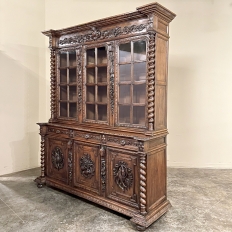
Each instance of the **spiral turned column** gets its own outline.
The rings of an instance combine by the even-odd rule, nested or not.
[[[146,203],[147,205],[146,198],[146,158],[144,154],[141,154],[140,159],[140,202],[141,214],[144,215],[147,213],[146,210]]]
[[[154,104],[155,96],[155,33],[153,32],[149,32],[149,37],[148,56],[148,117],[149,129],[150,131],[154,130],[154,124],[155,108]]]
[[[51,78],[50,85],[51,92],[50,101],[51,117],[50,121],[54,120],[57,116],[56,97],[56,64],[56,53],[55,49],[51,48],[50,53],[50,68],[51,66],[50,75],[50,80]]]

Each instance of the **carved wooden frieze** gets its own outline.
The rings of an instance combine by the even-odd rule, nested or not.
[[[133,176],[132,171],[131,169],[126,166],[128,166],[127,163],[123,162],[124,161],[119,161],[115,166],[115,168],[113,170],[114,179],[116,183],[123,191],[127,190],[132,186],[133,180]]]
[[[134,25],[122,27],[117,27],[107,30],[100,30],[94,27],[92,27],[90,31],[88,33],[84,34],[79,34],[81,35],[76,34],[72,36],[60,39],[59,42],[60,45],[68,45],[79,44],[81,43],[95,41],[100,40],[117,37],[121,35],[125,35],[137,32],[140,32],[144,30],[147,26],[146,24],[140,24],[138,25]]]
[[[94,176],[95,172],[95,165],[93,161],[92,162],[91,158],[89,154],[83,154],[85,155],[81,157],[80,162],[80,169],[82,176],[86,177],[84,178],[88,178],[90,179]]]
[[[53,167],[57,169],[58,170],[62,169],[64,166],[64,156],[60,147],[56,146],[58,147],[55,147],[52,151],[52,163]]]

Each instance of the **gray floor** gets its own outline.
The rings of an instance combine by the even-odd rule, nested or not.
[[[36,231],[37,232],[62,232],[66,231],[71,232],[94,232],[98,231],[105,232],[117,231],[118,232],[135,231],[135,227],[131,223],[128,218],[109,210],[60,191],[46,187],[39,190],[33,181],[35,177],[39,175],[39,168],[29,170],[0,177],[0,232],[13,232],[17,231],[28,232]],[[171,202],[173,207],[161,218],[145,231],[168,232],[187,232],[191,231],[198,232],[211,231],[232,232],[232,170],[189,169],[180,169],[168,168],[168,197]]]

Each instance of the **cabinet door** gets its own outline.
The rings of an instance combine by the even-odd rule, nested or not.
[[[98,145],[94,145],[82,143],[75,143],[74,146],[74,186],[99,194],[100,188],[100,162],[99,147]]]
[[[56,139],[48,138],[47,167],[47,176],[57,180],[65,183],[68,184],[68,153],[67,140],[63,139]]]
[[[138,166],[139,162],[138,158],[135,153],[132,153],[114,149],[108,149],[107,154],[107,168],[108,174],[107,178],[108,182],[107,186],[107,197],[136,208],[138,208],[139,194],[139,176],[138,174],[139,170]]]

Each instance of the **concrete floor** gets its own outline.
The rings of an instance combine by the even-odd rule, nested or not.
[[[131,223],[128,218],[119,214],[76,197],[54,189],[46,187],[38,189],[33,181],[41,172],[38,168],[29,170],[0,177],[0,232],[30,232],[34,231],[39,232],[98,232],[128,232],[135,231],[135,228]],[[232,170],[191,169],[180,169],[168,168],[168,197],[173,207],[161,218],[145,231],[166,232],[212,232],[216,231],[225,232],[232,232]]]

